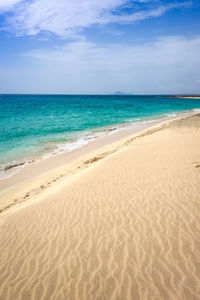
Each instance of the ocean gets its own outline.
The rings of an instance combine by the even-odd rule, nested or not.
[[[115,132],[131,126],[135,126],[139,122],[148,122],[171,115],[181,115],[196,109],[200,109],[200,100],[196,99],[190,99],[170,98],[163,96],[134,96],[128,95],[124,96],[106,95],[0,95],[0,172],[3,173],[15,165],[21,164],[23,166],[38,159],[43,159],[52,155],[71,151],[107,134]]]

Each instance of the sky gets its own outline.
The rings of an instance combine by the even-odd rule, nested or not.
[[[133,1],[127,0],[0,0],[0,93],[73,94],[110,94],[120,91],[125,93],[142,94],[200,94],[200,0],[137,0]]]

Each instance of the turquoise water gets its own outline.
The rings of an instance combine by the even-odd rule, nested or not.
[[[190,99],[167,98],[160,96],[104,96],[70,95],[0,95],[0,168],[2,169],[10,164],[55,151],[70,151],[85,144],[90,140],[97,136],[97,130],[99,133],[106,128],[126,123],[132,123],[145,120],[158,118],[170,114],[200,108],[200,100]]]

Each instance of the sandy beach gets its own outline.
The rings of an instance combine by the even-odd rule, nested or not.
[[[178,98],[189,99],[200,99],[200,96],[177,96]]]
[[[200,113],[192,116],[164,122],[141,132],[125,137],[99,148],[94,148],[92,152],[86,153],[66,165],[62,165],[40,175],[36,174],[27,180],[25,175],[23,183],[16,181],[14,186],[9,185],[1,192],[0,235],[0,300],[39,299],[122,300],[126,299],[143,300],[155,299],[162,300],[200,300],[200,126]]]

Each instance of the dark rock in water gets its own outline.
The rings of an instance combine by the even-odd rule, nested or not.
[[[5,167],[5,171],[9,170],[9,169],[17,167],[25,164],[25,162],[21,162],[23,163],[18,163],[11,165]]]
[[[117,127],[115,127],[107,129],[107,131],[113,131],[117,129]]]

